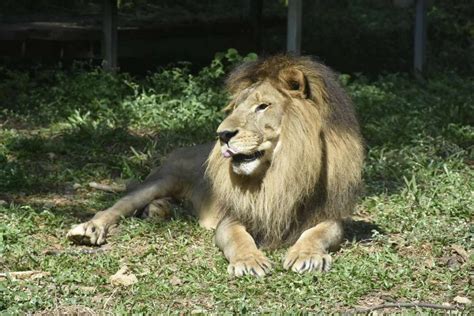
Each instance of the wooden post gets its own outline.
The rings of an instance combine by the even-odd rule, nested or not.
[[[26,40],[23,40],[21,46],[21,57],[24,58],[26,54]]]
[[[426,42],[427,24],[426,20],[427,4],[427,0],[416,0],[416,13],[415,18],[414,41],[414,73],[416,78],[421,79],[423,78],[423,73],[425,69]]]
[[[301,50],[301,40],[302,8],[302,0],[288,0],[288,5],[287,28],[287,51],[295,54],[300,56]]]
[[[262,48],[262,20],[263,0],[248,0],[247,7],[248,5],[248,18],[252,28],[254,42],[257,53],[260,53]]]
[[[104,7],[103,26],[103,46],[102,44],[103,52],[103,66],[105,70],[112,71],[116,71],[117,67],[117,0],[103,0]]]

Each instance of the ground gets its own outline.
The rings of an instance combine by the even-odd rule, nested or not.
[[[253,277],[231,278],[226,273],[227,262],[212,242],[212,232],[201,229],[195,220],[182,213],[183,206],[176,206],[171,220],[133,218],[124,220],[105,246],[94,248],[73,245],[64,238],[69,228],[112,204],[121,194],[93,190],[88,182],[123,183],[132,178],[141,179],[172,148],[213,139],[213,131],[222,114],[217,111],[226,102],[220,84],[228,60],[240,59],[230,52],[196,75],[187,71],[185,65],[159,70],[139,79],[123,74],[111,75],[83,65],[71,70],[14,71],[2,68],[0,138],[0,311],[5,314],[28,313],[82,313],[225,312],[316,311],[349,312],[395,302],[430,303],[467,312],[473,307],[466,300],[472,300],[474,174],[473,79],[446,72],[433,74],[423,83],[416,82],[407,75],[386,75],[376,79],[343,75],[341,80],[355,101],[367,146],[367,158],[364,176],[366,187],[355,211],[354,221],[347,224],[347,237],[341,249],[333,254],[335,261],[330,273],[301,275],[283,270],[281,264],[285,249],[266,253],[275,264],[275,271],[269,276],[257,279]],[[113,282],[109,278],[125,266],[125,277]],[[37,271],[26,275],[14,274],[21,271]],[[119,285],[127,280],[133,285]]]

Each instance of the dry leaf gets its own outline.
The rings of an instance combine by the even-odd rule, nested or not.
[[[127,266],[122,266],[117,272],[109,278],[109,280],[113,286],[129,286],[134,284],[138,282],[137,278],[134,274],[130,272]]]
[[[203,314],[203,315],[207,313],[207,310],[203,309],[195,309],[191,311],[192,316],[193,315],[198,314]]]
[[[449,268],[454,269],[462,265],[463,263],[464,262],[462,257],[458,255],[454,254],[450,256],[444,256],[440,258],[439,259],[442,265],[446,265]]]
[[[175,276],[174,276],[170,279],[170,283],[174,286],[179,286],[183,284],[183,281],[177,277]]]
[[[427,258],[429,259],[425,259],[424,262],[425,267],[430,268],[434,268],[436,266],[435,261],[431,258]]]
[[[464,261],[464,262],[468,261],[469,255],[465,249],[462,246],[454,244],[450,247],[460,256],[461,256]]]
[[[466,297],[458,296],[456,296],[453,300],[454,302],[465,305],[469,305],[473,302],[471,300]]]
[[[10,272],[0,273],[0,280],[5,280],[9,278],[13,279],[14,280],[31,280],[44,277],[50,275],[50,273],[49,272],[37,271],[21,271],[17,272]]]
[[[77,288],[82,291],[85,292],[92,293],[96,291],[97,289],[97,287],[85,286],[78,286]]]

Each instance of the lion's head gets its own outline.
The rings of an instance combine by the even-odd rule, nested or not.
[[[271,82],[263,82],[261,83],[252,85],[239,92],[234,101],[227,109],[232,112],[220,125],[217,131],[220,142],[222,155],[228,159],[232,166],[232,171],[239,175],[254,177],[258,177],[263,175],[270,165],[274,154],[278,151],[278,146],[281,130],[282,119],[284,114],[284,107],[289,100],[285,95],[277,90]]]
[[[323,65],[303,57],[276,56],[271,58],[245,63],[232,72],[227,81],[227,87],[233,99],[226,109],[229,113],[217,130],[219,140],[209,158],[207,173],[211,181],[214,194],[220,206],[226,214],[242,221],[254,236],[267,244],[277,244],[283,241],[290,241],[304,229],[323,219],[347,216],[352,210],[360,181],[363,153],[359,129],[352,104],[339,84],[333,72]]]

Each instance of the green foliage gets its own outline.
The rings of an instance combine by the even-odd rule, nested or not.
[[[369,82],[365,77],[359,76],[347,86],[353,97],[354,102],[357,106],[364,132],[371,144],[377,144],[390,143],[397,144],[418,139],[422,137],[440,135],[453,135],[454,130],[463,129],[466,137],[455,137],[450,140],[460,145],[470,143],[468,127],[474,120],[474,97],[471,92],[474,86],[473,80],[462,78],[455,74],[451,72],[434,75],[428,82],[421,84],[410,80],[407,75],[394,74],[385,76],[373,82]],[[346,76],[345,81],[351,81]]]
[[[103,155],[97,151],[107,148],[122,150],[130,141],[146,147],[147,157],[151,157],[151,146],[159,146],[162,153],[181,145],[191,144],[204,139],[212,139],[216,127],[222,116],[219,110],[226,104],[227,97],[222,88],[223,75],[236,63],[257,58],[255,54],[242,57],[233,49],[217,54],[211,64],[194,75],[186,63],[178,67],[164,68],[141,79],[133,78],[127,74],[112,74],[95,68],[87,70],[87,65],[78,64],[69,71],[58,69],[37,69],[31,72],[24,72],[1,68],[0,76],[6,78],[0,84],[0,92],[3,110],[0,114],[0,118],[11,123],[12,129],[2,131],[4,139],[0,148],[0,174],[4,180],[0,184],[0,189],[8,190],[41,186],[42,181],[56,176],[39,167],[39,173],[45,173],[45,177],[30,179],[27,175],[25,162],[14,157],[6,157],[13,151],[30,158],[40,155],[46,156],[50,153],[68,154],[89,153],[80,159],[82,163],[88,163]],[[132,172],[136,166],[145,166],[143,161],[129,160],[122,157],[103,157],[108,164],[111,160],[122,160],[124,176],[134,177],[143,175]],[[40,130],[33,135],[17,135],[17,128],[25,126]],[[139,140],[130,130],[151,136],[145,141]],[[64,161],[64,169],[70,163],[74,164],[80,161]]]
[[[80,253],[81,247],[71,245],[63,238],[69,227],[110,206],[120,196],[89,190],[87,182],[125,181],[130,178],[142,178],[171,148],[211,140],[227,99],[222,90],[222,81],[230,66],[243,60],[234,49],[218,55],[212,63],[197,73],[191,72],[188,63],[159,70],[139,79],[123,74],[114,75],[79,65],[70,71],[37,69],[30,72],[1,69],[0,93],[3,104],[0,122],[0,198],[8,202],[0,205],[0,271],[40,270],[50,274],[35,280],[0,280],[0,313],[18,314],[64,310],[91,309],[98,313],[126,314],[180,312],[240,313],[287,312],[343,312],[374,301],[425,301],[436,303],[452,302],[455,296],[473,297],[469,274],[473,267],[472,259],[462,259],[452,248],[472,250],[472,193],[474,189],[473,78],[463,77],[451,72],[438,73],[421,85],[406,75],[384,75],[375,80],[359,75],[343,75],[340,80],[355,100],[367,145],[367,156],[364,174],[366,190],[357,207],[357,217],[341,250],[333,254],[336,260],[329,274],[299,275],[281,270],[281,263],[285,249],[267,253],[275,263],[275,273],[263,279],[229,279],[226,274],[226,261],[212,243],[212,232],[204,231],[177,206],[176,217],[170,221],[126,219],[117,233],[109,240],[110,248],[94,254]],[[107,279],[125,263],[140,281],[129,288],[113,288]]]
[[[166,68],[150,74],[144,80],[138,80],[126,74],[113,75],[98,68],[84,71],[84,64],[76,64],[70,71],[62,70],[46,70],[38,69],[30,73],[0,68],[0,76],[5,78],[0,84],[0,93],[4,117],[14,117],[19,120],[27,120],[36,124],[52,123],[67,120],[72,127],[95,130],[102,126],[109,128],[124,126],[158,127],[162,129],[184,129],[210,125],[214,126],[220,118],[214,114],[225,104],[227,98],[221,87],[223,76],[231,66],[243,61],[255,59],[256,55],[252,54],[242,57],[232,48],[225,53],[218,53],[212,63],[196,74],[192,74],[185,63],[178,67]]]
[[[468,0],[461,0],[455,1],[443,0],[434,2],[428,13],[429,24],[428,33],[430,56],[438,62],[431,64],[435,68],[451,68],[455,67],[461,71],[472,74],[474,71],[474,52],[472,48],[472,44],[474,40],[474,24],[472,17],[474,14],[474,5],[472,1]]]

